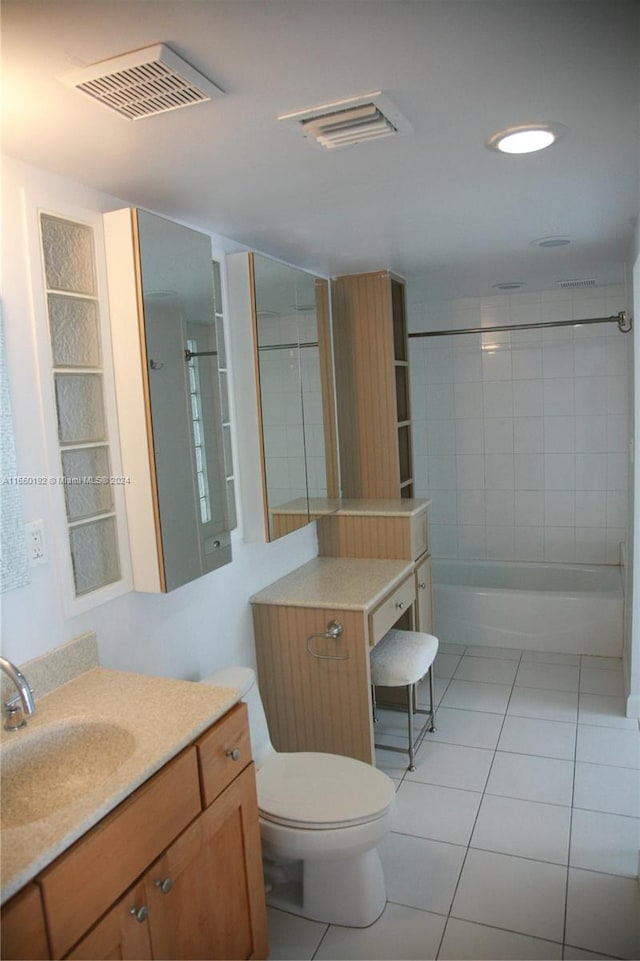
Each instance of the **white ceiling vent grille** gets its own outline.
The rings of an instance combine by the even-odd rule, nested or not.
[[[224,92],[206,78],[164,44],[157,44],[97,63],[65,75],[61,80],[126,118],[136,120],[207,101]]]
[[[398,134],[407,134],[411,132],[411,126],[399,111],[380,90],[368,94],[281,115],[277,119],[289,122],[307,139],[327,149],[336,149],[355,145],[367,141],[389,137]]]
[[[562,288],[583,288],[594,287],[596,284],[596,278],[585,278],[583,279],[570,279],[558,281],[558,286]]]

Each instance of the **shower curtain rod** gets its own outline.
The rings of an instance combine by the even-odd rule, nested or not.
[[[632,328],[632,320],[630,316],[627,323],[626,311],[621,311],[617,314],[608,317],[561,321],[533,323],[517,325],[502,325],[486,327],[464,328],[444,330],[407,333],[409,338],[433,337],[477,333],[485,333],[545,328],[571,326],[601,323],[616,323],[620,331],[624,333],[630,332]]]

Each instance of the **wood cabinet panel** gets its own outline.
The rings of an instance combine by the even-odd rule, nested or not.
[[[206,808],[252,760],[248,721],[248,712],[245,703],[238,703],[219,723],[196,742],[199,761],[203,803]]]
[[[385,498],[410,497],[413,493],[406,326],[403,282],[385,270],[370,273],[340,276],[332,279],[332,301],[334,328],[334,351],[342,496],[352,498]]]
[[[139,883],[130,890],[75,947],[65,958],[69,961],[120,961],[134,958],[140,961],[146,961],[152,957],[150,940],[148,911],[144,915],[145,903],[145,893],[143,884]]]
[[[416,621],[416,630],[431,634],[433,633],[432,575],[432,561],[431,556],[426,556],[416,567],[415,573],[416,589],[416,603],[415,607]]]
[[[370,673],[366,621],[361,611],[340,610],[319,607],[309,608],[270,604],[253,604],[253,612],[259,685],[274,747],[281,751],[322,751],[350,756],[371,763],[374,755],[370,703]],[[316,658],[307,650],[306,639],[325,630],[333,619],[343,624],[343,633],[339,642],[319,637],[312,639],[312,650],[321,655],[342,655],[344,659]]]
[[[252,764],[244,770],[218,798],[170,847],[145,875],[144,884],[150,919],[150,932],[153,957],[169,961],[173,959],[233,959],[266,958],[268,951],[264,891],[254,770]]]
[[[3,906],[1,914],[1,958],[13,961],[42,961],[51,957],[49,950],[44,914],[40,891],[36,884],[30,883]]]
[[[39,876],[53,955],[61,958],[141,874],[151,862],[201,811],[196,750],[191,747],[171,762],[82,838]]]

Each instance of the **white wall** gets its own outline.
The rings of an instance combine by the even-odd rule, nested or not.
[[[614,323],[409,340],[416,495],[433,497],[430,518],[434,556],[510,560],[619,564],[619,543],[628,539],[629,359],[633,335],[620,333]],[[414,305],[410,310],[410,331],[419,331],[548,322],[614,315],[626,307],[624,286],[581,290],[558,290],[505,295],[484,299],[462,299],[435,305]]]
[[[90,629],[97,632],[101,662],[110,667],[184,678],[196,678],[213,669],[235,663],[255,663],[249,597],[252,593],[315,556],[318,551],[314,524],[270,545],[244,543],[240,529],[233,537],[233,563],[168,595],[148,595],[130,592],[79,616],[65,617],[60,590],[60,572],[53,535],[56,514],[51,501],[61,493],[45,486],[22,487],[24,521],[42,519],[48,536],[49,562],[31,569],[30,585],[1,594],[2,653],[19,664]],[[66,205],[101,212],[135,204],[135,198],[123,201],[54,176],[6,157],[3,163],[3,267],[2,292],[9,384],[12,398],[18,474],[24,476],[48,475],[43,413],[50,393],[39,388],[38,339],[46,329],[42,317],[35,316],[28,275],[24,207],[36,196],[52,210],[64,213]],[[225,251],[238,248],[221,237],[213,237],[214,256],[223,259]],[[242,449],[242,430],[236,430],[236,463],[239,472],[248,453]],[[231,392],[253,390],[253,385],[233,384],[233,359],[231,355]],[[239,522],[260,505],[239,505]],[[247,317],[247,338],[251,334]]]

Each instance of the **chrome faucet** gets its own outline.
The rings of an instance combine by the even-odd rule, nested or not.
[[[4,726],[6,730],[13,731],[23,728],[27,723],[24,715],[33,715],[36,709],[33,692],[21,671],[9,660],[0,655],[0,668],[11,679],[19,693],[4,704],[5,722]]]

